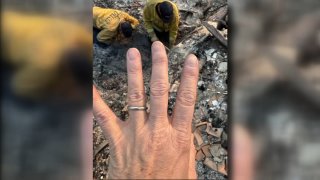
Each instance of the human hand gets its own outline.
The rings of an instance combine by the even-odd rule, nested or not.
[[[168,78],[168,61],[165,49],[162,43],[156,41],[152,46],[152,73],[150,87],[151,94],[150,113],[148,114],[144,111],[137,111],[129,110],[129,119],[125,121],[119,120],[109,107],[105,104],[95,87],[93,85],[93,103],[94,115],[104,132],[109,141],[110,145],[109,178],[118,178],[127,179],[131,178],[138,179],[144,178],[151,179],[161,178],[162,179],[184,179],[189,178],[196,179],[195,164],[195,151],[193,143],[193,136],[191,132],[191,124],[193,116],[196,99],[196,93],[199,69],[197,58],[193,55],[189,55],[186,60],[182,74],[181,84],[179,88],[175,108],[172,117],[168,117],[168,91],[169,87]],[[128,84],[128,106],[145,106],[146,102],[146,97],[144,87],[142,70],[141,55],[137,49],[130,49],[127,54]]]

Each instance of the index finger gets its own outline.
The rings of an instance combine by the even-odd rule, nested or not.
[[[157,41],[153,43],[152,48],[152,73],[150,87],[151,96],[150,97],[151,100],[150,105],[150,114],[149,118],[152,124],[153,123],[166,123],[164,122],[157,122],[157,120],[162,119],[165,117],[165,119],[167,118],[168,98],[168,91],[169,87],[168,76],[168,59],[166,53],[165,47],[164,46],[161,42]]]

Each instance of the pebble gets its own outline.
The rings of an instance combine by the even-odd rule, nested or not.
[[[198,86],[202,86],[204,83],[204,81],[199,81],[198,84]]]
[[[180,83],[176,81],[171,87],[169,92],[172,93],[176,93],[178,90]]]
[[[210,50],[206,50],[205,52],[207,56],[211,56],[213,53],[214,51],[215,53],[215,49],[208,49]]]
[[[120,95],[119,94],[115,94],[114,97],[115,99],[119,99],[120,97]]]
[[[222,102],[221,105],[221,110],[225,112],[227,111],[227,103],[226,102]]]
[[[218,163],[221,163],[222,161],[222,159],[218,157],[214,157],[214,159],[213,160]]]
[[[214,53],[212,57],[214,58],[212,59],[216,59],[218,54],[216,53],[215,54]]]
[[[215,101],[212,101],[212,105],[215,106],[219,106],[219,102],[217,100],[213,100]]]
[[[228,66],[227,62],[222,62],[219,64],[218,71],[223,72],[227,72],[227,66]]]

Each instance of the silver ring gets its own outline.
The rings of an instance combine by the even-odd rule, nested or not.
[[[143,106],[128,106],[128,110],[138,111],[143,110],[147,110],[147,107]]]

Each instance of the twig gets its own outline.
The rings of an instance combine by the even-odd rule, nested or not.
[[[166,45],[165,48],[168,52],[172,52],[171,51]]]
[[[105,141],[103,143],[98,146],[94,152],[94,157],[108,145],[108,143],[109,142]]]
[[[209,1],[211,2],[208,2],[208,4],[206,8],[204,9],[203,14],[205,16],[206,16],[208,12],[213,6],[213,1]]]
[[[191,36],[195,33],[199,31],[199,28],[196,27],[194,30],[187,35],[182,38],[184,39],[182,39],[178,42],[175,44],[179,44],[187,39],[191,38],[189,37]]]
[[[220,7],[216,13],[212,16],[209,18],[213,20],[216,19],[221,19],[219,20],[223,19],[224,19],[224,18],[227,14],[228,13],[228,9],[227,5]]]
[[[179,11],[183,12],[187,12],[195,14],[196,13],[198,12],[192,10],[186,9],[179,9]]]
[[[228,47],[228,45],[227,41],[219,32],[215,27],[209,24],[207,24],[209,23],[205,21],[201,23],[207,28],[210,33],[214,36],[226,47]]]

